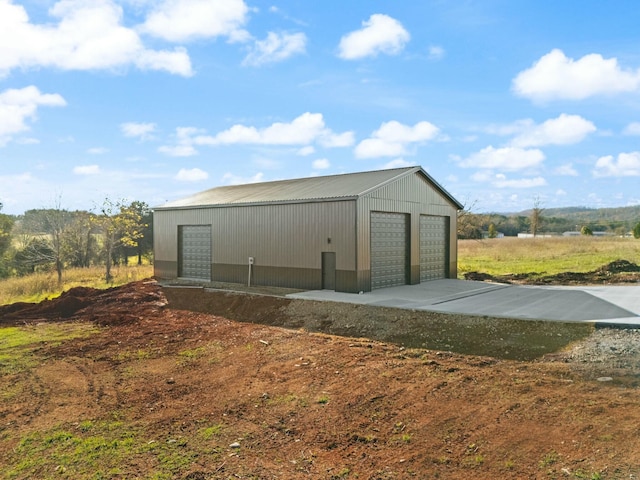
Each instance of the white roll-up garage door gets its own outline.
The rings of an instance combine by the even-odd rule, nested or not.
[[[408,214],[393,213],[371,212],[371,289],[402,285],[407,283],[409,243],[408,226]]]
[[[448,218],[441,216],[420,215],[420,281],[424,281],[447,278],[448,249]]]
[[[211,225],[198,225],[188,226],[179,226],[180,271],[180,277],[194,279],[211,280]]]

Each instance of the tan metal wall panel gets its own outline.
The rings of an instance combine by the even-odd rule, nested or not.
[[[250,256],[254,257],[256,266],[321,270],[321,252],[336,252],[336,269],[343,271],[355,271],[356,259],[355,244],[355,200],[311,203],[267,205],[257,206],[164,210],[156,211],[154,215],[154,238],[156,259],[162,262],[176,262],[178,253],[178,225],[212,225],[212,252],[215,278],[215,264],[234,265],[246,265]]]
[[[371,211],[406,213],[411,215],[410,247],[411,283],[416,284],[420,282],[419,272],[420,260],[420,215],[426,215],[445,216],[449,218],[449,276],[454,279],[457,274],[457,208],[445,197],[420,176],[416,175],[411,175],[384,186],[358,199],[357,218],[357,243],[358,255],[357,264],[359,289],[366,291],[371,289],[370,271],[371,262],[370,251],[370,215]]]

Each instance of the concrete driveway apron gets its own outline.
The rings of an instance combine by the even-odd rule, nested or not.
[[[515,318],[581,322],[586,321],[612,325],[616,324],[640,327],[640,285],[627,286],[579,287],[547,287],[519,286],[450,279],[427,281],[418,285],[410,285],[380,289],[360,294],[350,294],[325,290],[304,292],[288,295],[292,298],[299,298],[373,305],[418,310]]]

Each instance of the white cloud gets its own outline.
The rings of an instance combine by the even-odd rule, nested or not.
[[[640,122],[632,122],[624,129],[623,134],[625,135],[636,136],[640,136]]]
[[[372,158],[398,156],[407,154],[405,144],[401,143],[391,142],[378,138],[369,138],[360,142],[355,149],[355,156],[358,158]]]
[[[567,192],[566,191],[562,189],[558,189],[555,193],[556,196],[566,196],[567,194]]]
[[[640,176],[640,151],[635,151],[637,152],[620,153],[616,159],[612,156],[607,156],[599,158],[596,162],[595,169],[592,174],[596,177],[623,177]]]
[[[430,60],[441,60],[445,55],[445,50],[441,46],[433,45],[429,47],[428,51],[429,55],[428,56]]]
[[[184,42],[204,38],[226,37],[231,41],[246,41],[251,37],[242,27],[247,21],[248,8],[243,0],[164,0],[149,14],[145,22],[137,28],[141,32],[173,42]]]
[[[515,171],[539,166],[544,161],[545,157],[544,153],[537,149],[525,149],[514,147],[494,148],[493,146],[489,146],[473,154],[460,162],[460,166],[468,168],[497,169],[511,171]]]
[[[159,148],[159,152],[174,156],[189,156],[197,154],[196,146],[242,145],[252,145],[301,146],[308,147],[315,141],[325,147],[335,147],[348,146],[353,143],[353,132],[347,132],[336,134],[326,127],[322,114],[306,112],[288,123],[282,122],[277,122],[265,128],[237,124],[213,136],[205,134],[203,130],[192,127],[180,127],[176,129],[175,137],[178,143],[174,146],[164,146]],[[316,151],[308,148],[302,148],[297,154],[307,155]]]
[[[261,129],[251,126],[246,126],[238,124],[213,136],[199,136],[194,138],[194,143],[200,145],[260,144],[265,145],[306,145],[317,141],[322,142],[324,146],[342,146],[350,140],[352,133],[348,132],[341,134],[336,134],[326,127],[322,114],[308,112],[299,116],[289,123],[277,122],[267,127]]]
[[[187,157],[199,154],[193,145],[194,141],[193,138],[203,131],[194,127],[177,127],[175,136],[176,140],[176,145],[166,146],[162,146],[158,148],[158,152],[171,156],[178,157]]]
[[[10,89],[6,90],[0,94],[0,147],[4,146],[12,139],[14,135],[29,130],[27,119],[32,121],[36,119],[37,110],[39,106],[47,106],[51,107],[60,106],[66,106],[66,102],[63,97],[57,94],[42,94],[37,87],[31,86],[20,89]]]
[[[191,145],[175,145],[173,146],[162,146],[158,148],[158,152],[169,156],[176,157],[188,157],[193,156],[198,154],[197,150]]]
[[[205,180],[209,177],[208,173],[198,168],[188,169],[182,168],[184,169],[180,169],[175,178],[176,180],[184,182],[197,182]]]
[[[566,99],[571,100],[579,100],[598,95],[610,95],[625,92],[632,92],[640,89],[640,70],[625,70],[620,67],[616,58],[604,59],[600,54],[588,54],[577,60],[567,57],[560,49],[555,49],[542,57],[530,68],[519,73],[512,83],[512,89],[516,95],[539,101]]]
[[[339,134],[335,134],[327,131],[318,138],[320,145],[326,148],[347,147],[352,146],[355,142],[355,135],[353,131],[349,131]]]
[[[156,129],[156,123],[151,123],[124,122],[119,126],[124,136],[127,137],[139,138],[141,140],[147,140],[151,138]]]
[[[104,147],[95,147],[93,148],[89,148],[87,151],[88,154],[95,155],[99,155],[107,153],[110,150]]]
[[[315,147],[309,145],[301,148],[296,153],[300,156],[307,156],[312,154],[316,152]]]
[[[497,188],[530,188],[539,187],[547,185],[547,183],[545,179],[541,177],[530,178],[514,179],[507,179],[503,174],[497,174],[491,184]]]
[[[95,165],[85,165],[77,166],[73,168],[73,173],[77,175],[83,175],[87,176],[92,175],[97,175],[101,173],[101,170],[99,166],[94,164]]]
[[[557,167],[554,171],[554,173],[558,175],[565,176],[579,176],[579,174],[573,167],[572,163],[570,163]]]
[[[320,170],[328,169],[331,165],[328,159],[324,158],[322,159],[318,159],[313,161],[312,165],[313,169]]]
[[[584,139],[589,134],[597,130],[594,124],[578,115],[572,115],[562,114],[554,119],[550,119],[540,124],[526,130],[511,141],[512,146],[523,148],[550,145],[566,145],[578,143]]]
[[[410,34],[402,25],[399,21],[389,16],[382,14],[374,14],[370,16],[369,20],[362,23],[363,28],[352,32],[342,37],[339,46],[339,57],[344,59],[351,60],[371,56],[375,56],[380,53],[392,55],[398,54],[403,50],[405,45],[410,39]]]
[[[160,70],[185,76],[193,75],[189,56],[183,48],[162,51],[146,49],[136,31],[122,25],[123,9],[112,0],[61,0],[54,4],[48,12],[58,23],[32,24],[25,9],[22,5],[14,5],[11,0],[0,0],[0,77],[8,75],[13,68],[28,68],[51,67],[66,70],[115,70],[131,65],[144,70]]]
[[[263,181],[264,174],[260,172],[251,177],[243,177],[232,174],[228,172],[223,175],[222,180],[224,184],[231,185],[237,185],[253,183],[257,183]]]
[[[219,133],[213,137],[202,137],[196,138],[196,143],[218,145],[243,144],[286,145],[305,145],[311,143],[326,132],[326,129],[322,114],[313,114],[308,112],[299,116],[289,123],[277,122],[268,127],[261,129],[251,126],[250,127],[238,124],[233,126],[229,129]]]
[[[388,169],[403,168],[413,166],[417,165],[415,164],[417,163],[411,161],[407,161],[401,158],[398,158],[384,164],[381,168],[384,169]]]
[[[246,66],[258,66],[282,61],[294,55],[305,53],[307,39],[304,33],[297,33],[293,34],[269,32],[267,36],[264,40],[257,40],[249,53],[241,63]]]
[[[432,124],[425,121],[419,122],[413,126],[404,125],[396,121],[392,121],[381,124],[380,128],[371,133],[371,137],[360,142],[355,149],[355,154],[357,158],[374,158],[388,156],[399,156],[407,154],[407,146],[414,143],[421,143],[435,139],[440,132],[439,128]]]

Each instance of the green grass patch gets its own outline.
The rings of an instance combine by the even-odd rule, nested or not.
[[[219,356],[224,349],[220,342],[214,341],[198,347],[183,350],[178,353],[180,359],[178,363],[179,365],[186,366],[204,359],[207,363],[211,364],[216,363],[220,360]]]
[[[50,479],[92,479],[125,478],[164,479],[181,478],[197,459],[204,456],[215,461],[220,458],[221,447],[210,446],[210,440],[221,431],[222,425],[217,425],[205,429],[192,439],[182,436],[176,438],[156,439],[147,438],[144,430],[118,421],[105,421],[83,420],[78,424],[61,426],[47,431],[30,433],[21,438],[4,470],[4,478],[10,479],[27,478]],[[145,472],[144,476],[140,476],[141,471]]]
[[[608,237],[603,238],[597,237],[582,236],[579,237],[529,238],[510,238],[478,240],[459,240],[458,245],[458,274],[461,279],[465,273],[475,271],[495,275],[530,273],[534,272],[550,275],[566,272],[586,272],[593,271],[616,260],[623,259],[640,265],[640,241],[632,238]]]
[[[216,436],[220,435],[223,429],[224,428],[222,424],[217,424],[209,427],[203,428],[205,429],[200,430],[200,436],[205,440],[209,440],[215,437]]]
[[[0,280],[0,305],[22,302],[36,303],[46,299],[54,298],[73,287],[82,286],[102,289],[125,284],[134,281],[142,280],[153,276],[153,265],[132,265],[130,266],[116,266],[112,268],[113,281],[109,283],[104,281],[105,273],[104,267],[76,268],[63,270],[63,283],[58,285],[56,272],[41,272],[22,277],[16,277]]]
[[[12,327],[0,327],[0,374],[12,374],[30,368],[39,362],[40,358],[35,350],[45,344],[53,346],[58,345],[64,341],[76,338],[89,336],[100,331],[96,326],[86,323],[64,323],[44,324],[30,326]]]

